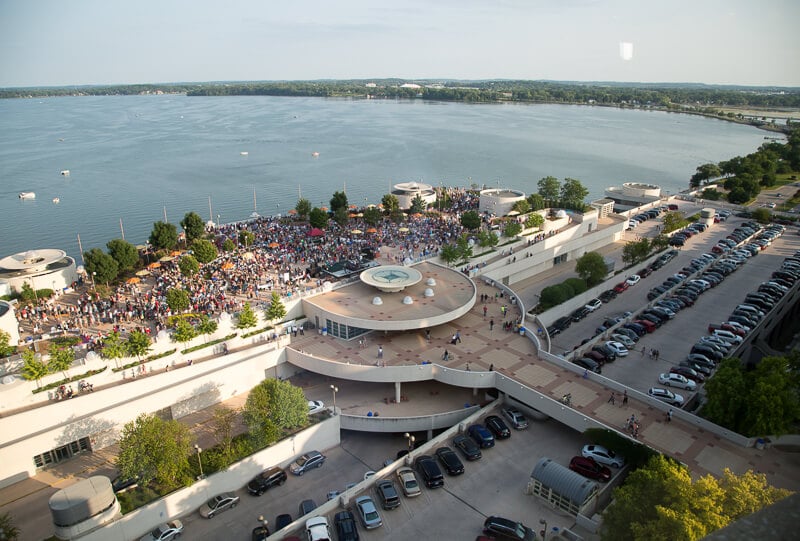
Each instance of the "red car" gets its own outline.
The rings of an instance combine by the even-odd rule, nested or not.
[[[611,472],[609,468],[601,465],[591,458],[580,456],[574,456],[571,460],[569,466],[570,469],[586,477],[604,482],[607,482],[611,477]]]
[[[623,292],[629,288],[629,284],[627,282],[623,281],[614,286],[613,290],[618,293],[622,293]]]

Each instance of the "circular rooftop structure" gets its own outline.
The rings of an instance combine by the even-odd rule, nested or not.
[[[48,266],[61,260],[67,256],[64,251],[56,249],[41,249],[22,252],[3,258],[0,262],[0,268],[12,271],[19,271],[33,273],[37,273],[46,270]]]
[[[525,193],[521,191],[507,188],[493,188],[491,189],[485,189],[480,191],[479,202],[479,211],[499,216],[505,216],[511,211],[515,203],[525,199]]]
[[[394,185],[391,193],[397,197],[400,209],[407,209],[411,207],[413,201],[417,196],[421,197],[424,202],[429,205],[435,203],[436,199],[436,192],[430,184],[413,182],[399,183]]]
[[[74,259],[66,255],[63,250],[53,249],[39,249],[17,253],[0,259],[0,280],[13,290],[19,292],[25,283],[36,289],[50,289],[54,290],[68,287],[78,280],[78,275]]]
[[[407,287],[413,286],[422,280],[422,274],[417,270],[410,267],[391,265],[382,265],[384,266],[373,267],[363,271],[360,275],[360,280],[364,283],[385,292],[392,293],[401,291]]]

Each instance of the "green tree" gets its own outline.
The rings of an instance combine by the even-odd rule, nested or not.
[[[95,282],[106,283],[112,281],[117,277],[119,268],[117,261],[115,259],[98,248],[94,248],[83,254],[84,264],[87,273],[92,276]]]
[[[463,227],[469,230],[475,230],[479,228],[481,223],[481,219],[479,213],[474,210],[465,211],[461,216],[460,222]]]
[[[537,193],[529,195],[526,199],[530,206],[531,210],[541,210],[547,208],[547,203],[544,198],[544,197]]]
[[[189,342],[197,336],[197,331],[193,325],[183,317],[177,319],[172,337],[176,341],[180,343],[185,344]]]
[[[167,303],[173,313],[181,313],[188,309],[190,305],[190,298],[188,292],[182,289],[176,288],[167,289],[166,298]]]
[[[386,214],[392,216],[396,214],[400,210],[398,198],[392,194],[385,194],[382,198],[381,204],[383,205],[383,209]]]
[[[526,228],[536,228],[541,229],[544,224],[544,217],[537,213],[532,213],[527,216],[525,224]]]
[[[328,226],[329,218],[328,214],[324,211],[319,208],[315,207],[311,211],[309,215],[309,222],[311,226],[320,229],[324,229]]]
[[[256,326],[258,322],[257,317],[252,308],[249,302],[246,302],[238,316],[236,328],[243,329],[250,328]]]
[[[349,211],[345,208],[340,208],[333,212],[333,219],[338,225],[342,227],[346,226],[349,221]]]
[[[117,263],[119,271],[124,272],[134,268],[139,260],[139,256],[138,251],[134,245],[122,239],[113,239],[106,244],[109,254]]]
[[[46,364],[32,351],[26,349],[21,355],[23,361],[23,365],[21,369],[21,374],[24,379],[28,381],[36,381],[38,389],[42,378],[49,374],[49,370]]]
[[[14,524],[12,516],[7,512],[0,514],[0,538],[9,541],[17,541],[22,531]]]
[[[520,214],[526,214],[531,211],[530,206],[527,200],[523,199],[524,200],[519,200],[515,202],[512,208],[512,211],[516,211]]]
[[[64,347],[52,347],[49,353],[50,357],[47,365],[49,372],[54,373],[60,370],[66,379],[67,377],[66,371],[70,369],[75,360],[75,353],[71,346],[66,346]]]
[[[459,251],[457,246],[453,244],[444,244],[441,249],[440,256],[449,268],[459,257]]]
[[[222,249],[226,252],[231,252],[236,250],[236,244],[230,239],[225,239],[222,245]]]
[[[150,336],[144,332],[137,330],[133,330],[129,335],[125,342],[125,348],[128,354],[137,357],[140,361],[142,356],[146,355],[150,351],[151,341]]]
[[[335,213],[338,209],[343,209],[347,212],[348,206],[348,199],[346,193],[343,191],[335,191],[330,201],[330,205],[331,211]]]
[[[760,223],[765,224],[770,223],[772,216],[771,212],[766,208],[757,208],[751,212],[751,217]]]
[[[473,255],[473,251],[471,246],[469,242],[469,238],[466,234],[462,234],[457,240],[456,245],[458,252],[459,257],[463,262],[467,262]]]
[[[245,247],[245,249],[253,245],[255,239],[255,235],[251,232],[246,230],[241,230],[238,235],[239,243]]]
[[[240,411],[223,405],[216,407],[213,411],[213,415],[211,421],[212,431],[215,437],[217,445],[221,451],[227,462],[232,458],[232,445],[236,421]]]
[[[198,333],[204,336],[204,340],[208,335],[215,333],[218,328],[218,324],[216,320],[212,319],[205,315],[202,315],[196,327]]]
[[[563,185],[561,187],[561,200],[566,203],[577,204],[582,205],[589,192],[582,184],[579,180],[570,178],[565,178]]]
[[[558,199],[561,192],[561,185],[558,179],[552,176],[548,176],[538,180],[538,194],[545,200],[551,201]]]
[[[649,255],[651,248],[651,244],[649,238],[643,238],[638,241],[627,242],[623,248],[622,261],[629,265],[644,260]]]
[[[512,238],[520,234],[522,230],[522,226],[515,220],[511,220],[506,223],[503,233],[506,238]]]
[[[7,332],[0,330],[0,357],[7,357],[11,355],[16,351],[16,347],[10,344],[10,336]]]
[[[411,205],[409,211],[411,214],[420,213],[424,213],[427,208],[427,204],[418,193],[411,201]]]
[[[577,260],[575,269],[579,276],[586,281],[590,288],[602,282],[608,273],[607,267],[602,255],[596,252],[587,252]]]
[[[182,275],[187,277],[191,277],[199,271],[199,264],[197,260],[191,255],[183,255],[179,261],[178,266]]]
[[[194,212],[188,212],[181,221],[180,224],[184,231],[186,236],[187,243],[191,244],[192,243],[203,236],[205,232],[205,224],[201,217]]]
[[[153,223],[153,228],[149,237],[149,242],[156,250],[160,250],[164,249],[169,250],[173,249],[177,245],[178,239],[177,230],[174,224],[167,223],[161,221]]]
[[[682,227],[686,221],[682,212],[678,211],[670,211],[665,214],[663,218],[663,232],[668,233],[674,231]]]
[[[499,242],[499,238],[494,232],[485,230],[480,230],[478,233],[478,242],[479,246],[484,247],[492,247],[496,246]]]
[[[369,207],[363,210],[363,218],[364,222],[371,226],[375,226],[379,224],[381,220],[382,216],[380,210],[375,207]]]
[[[129,353],[127,348],[121,339],[118,332],[112,332],[103,338],[103,346],[100,353],[103,358],[113,360],[117,368],[119,368],[118,360],[128,355]]]
[[[212,242],[204,239],[196,239],[192,245],[192,253],[198,262],[204,264],[211,262],[218,257],[218,253],[217,249]]]
[[[272,291],[270,303],[266,311],[266,317],[268,321],[273,322],[282,320],[286,315],[286,309],[277,291]]]
[[[295,208],[298,216],[301,220],[305,220],[308,217],[311,210],[311,204],[309,200],[304,198],[300,198],[297,202]]]
[[[722,198],[723,194],[714,188],[710,187],[704,189],[700,194],[700,198],[708,200],[717,201]]]
[[[697,167],[696,173],[690,178],[690,185],[693,189],[699,187],[702,183],[707,182],[712,178],[714,178],[722,176],[722,172],[719,166],[713,163],[707,163]]]
[[[278,431],[282,429],[289,429],[305,425],[308,420],[308,406],[302,389],[293,385],[287,381],[281,381],[274,379],[266,379],[251,389],[242,412],[243,418],[256,445],[260,447],[274,442],[277,438]]]
[[[129,478],[139,477],[141,485],[154,481],[170,487],[176,487],[182,482],[188,467],[188,459],[191,448],[191,435],[187,426],[175,420],[166,421],[152,414],[142,414],[133,421],[126,424],[122,430],[116,464],[122,477]]]

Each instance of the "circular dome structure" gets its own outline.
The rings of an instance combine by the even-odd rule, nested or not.
[[[77,268],[74,260],[62,250],[54,249],[39,249],[14,254],[0,259],[0,279],[8,283],[9,287],[16,291],[21,291],[24,283],[35,289],[49,289],[56,290],[68,287],[78,280]]]
[[[401,291],[407,287],[413,286],[422,280],[422,275],[418,270],[408,267],[392,265],[385,265],[370,268],[363,271],[360,275],[360,280],[364,283],[385,292],[391,293]]]
[[[394,185],[391,194],[397,197],[400,209],[407,209],[411,208],[413,199],[419,195],[427,205],[435,203],[436,199],[436,194],[432,186],[428,184],[413,182],[408,182],[404,183],[399,183]]]
[[[505,216],[511,211],[515,203],[525,199],[525,193],[518,190],[494,188],[496,189],[486,189],[480,191],[479,211],[498,216]]]

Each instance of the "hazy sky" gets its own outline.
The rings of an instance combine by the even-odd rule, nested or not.
[[[595,81],[688,82],[800,86],[800,0],[555,0],[0,0],[0,87],[15,86],[239,80],[283,80],[337,78],[449,78],[472,79],[508,78]],[[624,60],[621,52],[632,50],[632,58]]]

